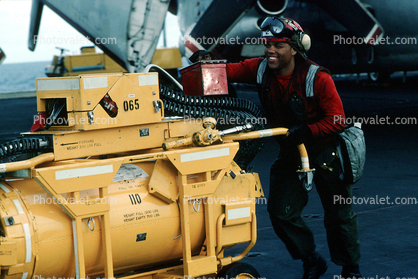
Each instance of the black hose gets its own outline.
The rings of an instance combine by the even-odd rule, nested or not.
[[[261,118],[262,114],[259,109],[255,104],[248,100],[231,97],[193,96],[185,95],[180,91],[176,91],[160,84],[160,97],[164,104],[164,112],[166,116],[179,116],[191,118],[195,118],[214,117],[217,121],[217,130],[224,130],[236,126],[240,126],[248,123],[252,124],[254,130],[264,129],[264,125]],[[240,141],[240,148],[234,160],[241,168],[247,170],[249,165],[254,158],[260,151],[264,145],[265,140],[261,139]]]
[[[0,144],[0,162],[4,163],[6,162],[15,161],[14,156],[25,153],[31,153],[43,151],[49,147],[49,141],[44,137],[25,137],[17,139],[4,143]]]

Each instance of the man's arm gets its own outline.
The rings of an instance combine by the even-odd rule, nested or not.
[[[317,98],[317,105],[318,105],[323,117],[318,121],[309,125],[308,125],[312,133],[313,137],[326,137],[339,132],[343,130],[345,125],[345,116],[342,102],[340,97],[336,89],[334,82],[332,78],[328,73],[322,71],[319,72],[315,81],[314,89],[315,93],[315,98]]]
[[[262,58],[255,58],[251,59],[247,59],[241,62],[235,63],[226,63],[226,70],[228,82],[246,83],[251,84],[255,84],[257,75],[258,64]]]

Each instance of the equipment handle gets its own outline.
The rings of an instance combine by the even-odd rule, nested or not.
[[[167,142],[163,143],[162,147],[164,150],[168,150],[174,148],[185,146],[189,146],[193,144],[193,142],[192,137],[189,137],[185,138],[169,142]]]
[[[234,135],[227,135],[223,137],[223,141],[230,140],[244,140],[260,138],[267,137],[282,135],[286,135],[289,129],[285,128],[274,128],[272,129],[267,129],[258,131],[254,131],[246,133],[242,133]],[[301,160],[302,170],[310,171],[309,163],[308,154],[304,145],[305,144],[301,144],[297,146],[297,147],[301,157]]]
[[[260,138],[267,137],[282,135],[286,135],[286,134],[288,130],[287,128],[275,128],[271,129],[267,129],[258,131],[247,132],[238,134],[228,135],[223,136],[223,140],[244,140]]]
[[[45,153],[33,158],[24,161],[12,162],[8,163],[0,164],[0,173],[12,172],[15,171],[32,168],[40,164],[54,161],[55,158],[54,153]]]

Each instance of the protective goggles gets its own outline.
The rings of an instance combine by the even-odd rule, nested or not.
[[[295,32],[288,29],[286,27],[285,23],[280,19],[276,17],[268,17],[261,23],[260,28],[263,32],[269,30],[272,34],[273,36],[277,38],[281,38],[285,37],[290,38],[295,34]]]

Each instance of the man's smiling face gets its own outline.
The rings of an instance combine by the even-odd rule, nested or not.
[[[276,73],[280,75],[287,75],[293,72],[294,66],[295,65],[294,58],[297,52],[288,44],[284,42],[276,42],[272,41],[265,44],[265,55],[268,60],[268,66]]]

